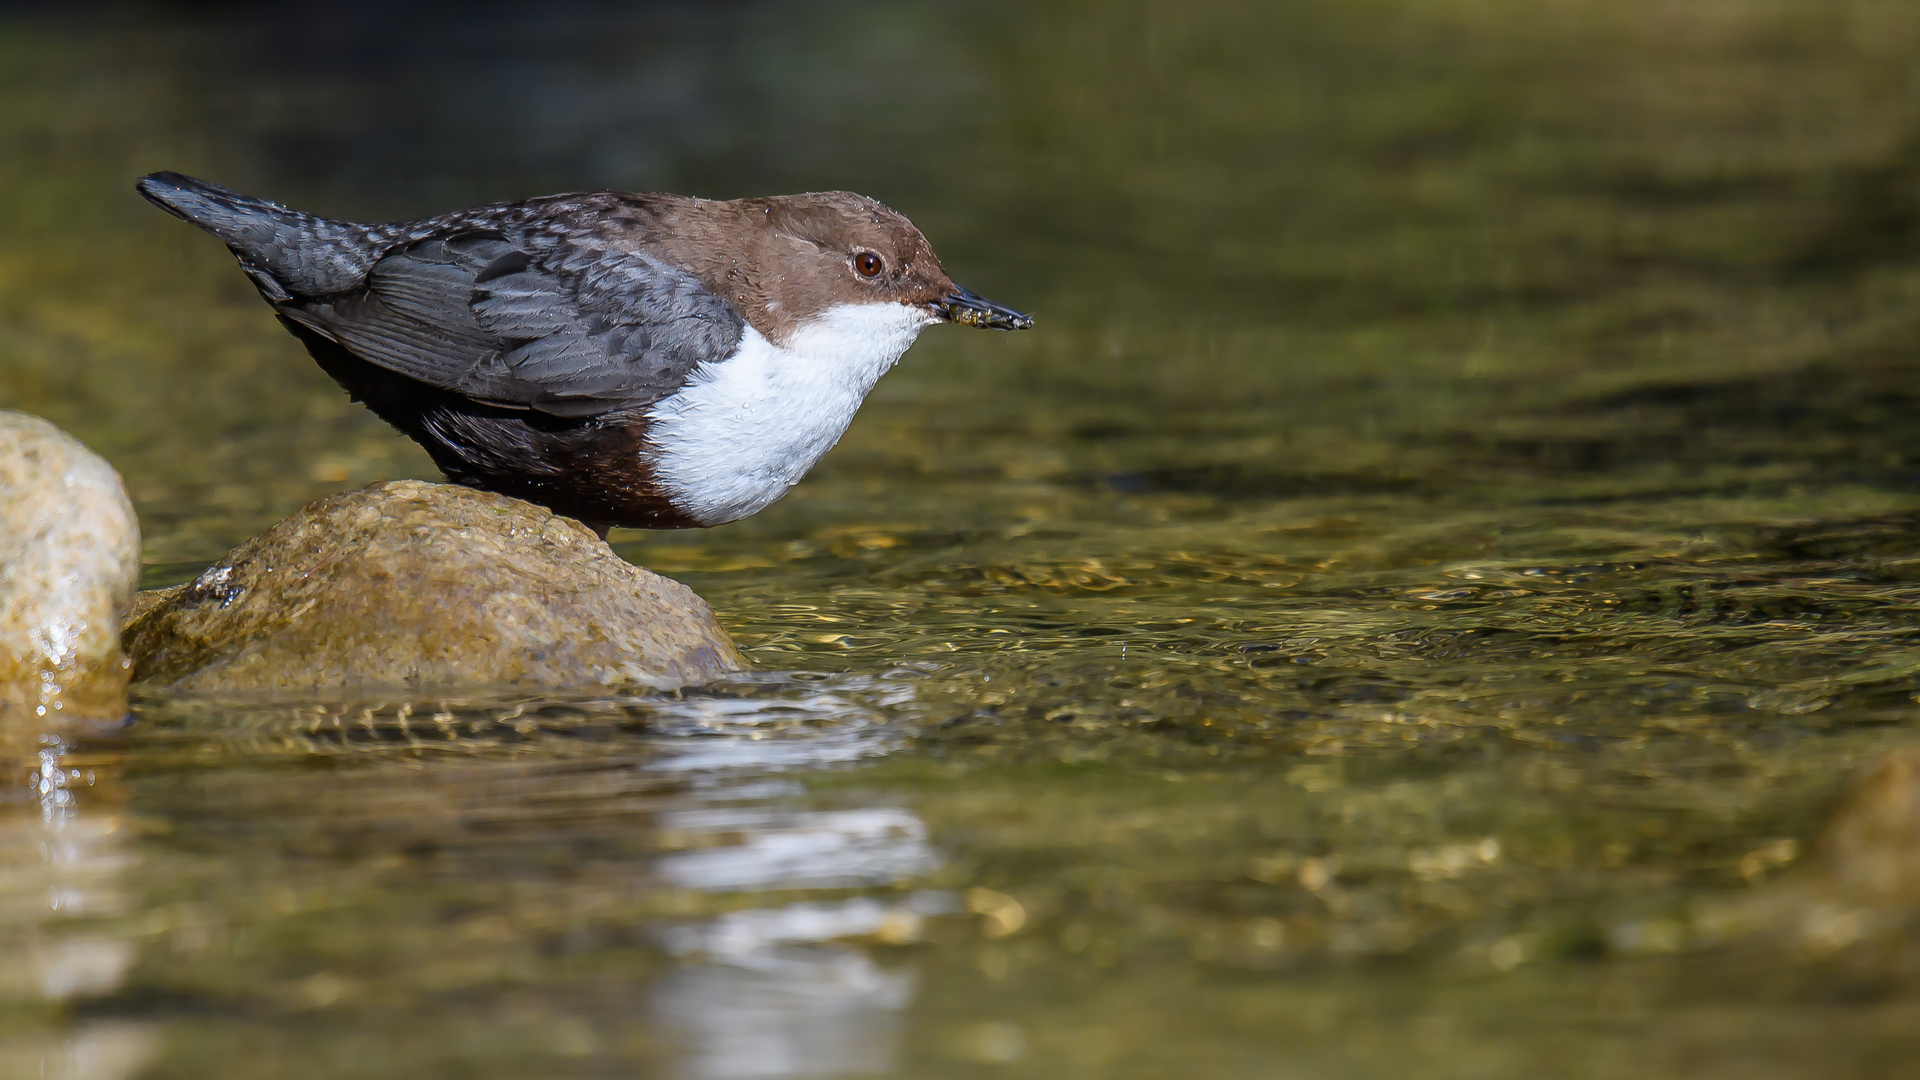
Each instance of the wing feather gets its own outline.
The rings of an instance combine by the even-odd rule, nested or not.
[[[562,231],[525,229],[520,233],[469,228],[416,239],[377,260],[358,292],[284,302],[281,312],[371,362],[430,385],[505,407],[531,409],[563,417],[587,417],[617,409],[642,407],[672,393],[702,361],[723,359],[736,349],[745,325],[737,310],[686,271],[645,252],[566,238]]]

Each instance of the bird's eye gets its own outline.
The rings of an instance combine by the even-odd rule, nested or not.
[[[854,256],[853,265],[859,275],[866,278],[873,278],[880,274],[884,266],[883,260],[877,255],[871,252],[860,252]]]

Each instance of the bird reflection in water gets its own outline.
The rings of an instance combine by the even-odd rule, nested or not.
[[[901,946],[919,939],[922,922],[956,906],[945,893],[899,889],[941,865],[923,821],[902,806],[823,801],[795,779],[802,771],[879,756],[904,744],[917,672],[874,677],[757,674],[685,694],[518,704],[499,700],[372,705],[145,703],[135,737],[144,755],[182,760],[275,762],[285,767],[208,772],[189,784],[118,779],[117,752],[50,745],[0,803],[0,1009],[33,1020],[0,1036],[0,1076],[109,1080],[173,1068],[201,1029],[225,1040],[241,1027],[263,1048],[262,1073],[300,1068],[333,1051],[340,1029],[367,1033],[355,1059],[374,1073],[401,1075],[433,1061],[491,1077],[533,1059],[712,1078],[871,1074],[891,1069],[917,975]],[[49,1001],[139,1018],[148,1002],[191,1000],[264,963],[278,972],[242,1014],[186,1021],[174,1010],[151,1022],[65,1021]],[[171,854],[184,841],[219,855],[185,864]],[[156,839],[129,835],[136,815]],[[406,1031],[404,1041],[380,1034],[389,1022]],[[281,961],[289,941],[302,951],[297,962]]]
[[[944,892],[918,891],[899,901],[865,896],[734,911],[663,930],[662,943],[684,966],[657,986],[651,1000],[661,1026],[675,1034],[688,1075],[716,1078],[881,1074],[893,1070],[904,1014],[916,981],[912,967],[883,967],[851,939],[903,944],[917,939],[923,919],[952,911],[955,902]],[[789,890],[875,888],[927,874],[940,864],[921,819],[899,806],[810,811],[738,804],[741,795],[772,795],[765,785],[712,791],[709,805],[661,814],[662,830],[688,839],[687,849],[660,857],[654,871],[671,885],[706,892],[761,893]],[[680,722],[703,723],[733,744],[683,750],[679,760],[726,761],[733,769],[768,765],[818,764],[874,752],[894,734],[866,722],[854,702],[825,688],[804,703],[814,713],[841,711],[852,721],[806,738],[769,741],[752,737],[752,711],[702,700]],[[904,683],[887,696],[911,695]]]

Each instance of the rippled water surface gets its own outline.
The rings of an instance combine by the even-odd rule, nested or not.
[[[275,324],[218,245],[138,201],[133,176],[172,167],[338,216],[391,219],[573,187],[667,189],[720,197],[845,186],[879,196],[920,222],[958,281],[1040,316],[1022,336],[930,330],[809,480],[752,520],[703,533],[614,533],[620,553],[698,588],[759,667],[752,676],[671,697],[236,703],[145,698],[124,738],[49,749],[0,795],[0,1074],[49,1077],[1872,1077],[1905,1075],[1920,1042],[1920,962],[1912,926],[1879,934],[1815,908],[1726,930],[1796,875],[1848,770],[1914,739],[1919,688],[1920,9],[1902,0],[1120,2],[566,6],[452,18],[408,4],[249,17],[239,8],[0,16],[0,402],[65,424],[123,470],[146,526],[147,585],[177,583],[307,499],[386,477],[434,475],[424,456],[341,395]]]

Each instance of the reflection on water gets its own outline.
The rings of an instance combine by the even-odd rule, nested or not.
[[[686,965],[660,983],[651,996],[655,1014],[686,1048],[686,1074],[712,1078],[867,1075],[891,1072],[915,979],[910,966],[882,967],[865,949],[835,942],[869,940],[904,946],[918,939],[924,917],[952,912],[954,903],[942,892],[919,892],[894,902],[868,897],[727,911],[708,920],[670,926],[661,937],[666,948]],[[687,850],[660,856],[653,871],[672,886],[711,892],[771,892],[884,886],[925,876],[940,865],[922,821],[908,810],[887,806],[821,811],[729,806],[664,811],[655,820],[662,834]],[[841,678],[814,684],[806,695],[778,700],[706,697],[657,710],[659,729],[683,737],[705,734],[727,740],[720,746],[670,747],[656,767],[691,770],[787,768],[840,761],[885,750],[903,739],[897,719],[889,736],[879,705],[902,713],[911,702],[911,681]],[[780,791],[718,786],[706,796],[732,802]],[[779,740],[767,736],[799,725],[804,733]]]
[[[863,949],[834,942],[867,939],[906,945],[919,937],[921,919],[953,909],[944,893],[917,893],[894,903],[870,897],[732,910],[707,920],[668,927],[662,943],[686,965],[660,983],[651,996],[655,1014],[686,1048],[687,1075],[712,1078],[867,1075],[891,1071],[914,981],[911,967],[884,968]],[[670,885],[710,892],[770,892],[883,886],[924,876],[940,864],[921,819],[905,809],[885,807],[814,811],[732,806],[665,811],[655,825],[686,850],[658,857],[652,870]],[[776,767],[845,759],[877,717],[826,682],[808,697],[778,703],[733,698],[716,710],[711,699],[697,699],[698,722],[671,708],[670,729],[685,736],[696,722],[708,730],[720,724],[744,746],[666,754],[662,765],[680,768]],[[779,742],[755,738],[754,723],[789,725],[794,712],[821,726]],[[888,706],[906,705],[911,683],[880,695]],[[715,794],[732,802],[752,792],[720,788]],[[845,680],[848,690],[867,689],[867,680]],[[777,752],[754,754],[748,747],[777,747]]]
[[[240,937],[277,937],[276,922],[326,910],[340,878],[371,859],[384,898],[356,902],[452,905],[467,912],[433,940],[410,942],[406,951],[436,956],[445,948],[478,950],[476,968],[424,975],[374,943],[339,942],[337,955],[287,986],[288,1000],[306,1008],[347,1006],[362,990],[368,964],[418,991],[496,976],[526,962],[562,981],[573,956],[624,955],[595,992],[603,1003],[538,1030],[563,1055],[614,1055],[635,1029],[651,1031],[642,1060],[664,1055],[678,1074],[697,1077],[871,1075],[892,1069],[916,979],[910,954],[931,919],[957,915],[958,904],[945,890],[913,888],[944,864],[919,816],[879,795],[817,808],[795,774],[862,760],[900,746],[911,736],[914,690],[927,671],[910,667],[875,676],[759,673],[676,695],[527,703],[441,700],[327,707],[267,704],[225,706],[216,721],[196,702],[148,702],[153,752],[293,763],[328,756],[357,771],[232,781],[213,791],[180,790],[166,800],[176,818],[206,813],[237,851],[284,842],[342,866],[339,875],[280,868],[276,895],[248,883],[192,888],[193,951],[212,975]],[[520,932],[550,939],[558,958],[513,960],[501,931],[531,919]],[[523,859],[559,877],[506,884],[496,876]],[[416,780],[379,767],[397,755],[417,762]],[[275,840],[290,828],[333,838]]]
[[[1043,316],[1016,338],[929,331],[814,474],[765,513],[716,531],[614,534],[617,551],[698,588],[763,672],[678,696],[279,703],[145,700],[122,742],[65,753],[46,790],[6,803],[1,1039],[38,1068],[96,1069],[151,1031],[142,1080],[888,1073],[901,1076],[1273,1077],[1882,1077],[1910,1072],[1920,995],[1908,897],[1857,919],[1812,909],[1816,825],[1846,774],[1920,732],[1920,432],[1913,376],[1920,329],[1920,7],[1907,0],[1411,0],[555,5],[467,12],[454,26],[428,3],[0,15],[0,401],[65,423],[123,470],[146,527],[149,585],[177,582],[306,499],[430,465],[314,370],[217,248],[130,194],[133,175],[172,166],[336,213],[399,216],[595,184],[719,195],[853,187],[913,216],[959,280]]]
[[[663,858],[656,867],[663,878],[677,884],[716,892],[776,888],[827,888],[883,884],[924,874],[939,862],[926,842],[926,827],[906,810],[874,809],[786,814],[730,809],[685,811],[663,814],[660,825],[669,832],[733,836],[735,842]]]
[[[80,756],[59,736],[45,735],[31,768],[24,798],[0,806],[0,1005],[39,1002],[51,1004],[108,995],[122,985],[136,947],[117,922],[135,906],[127,876],[131,864],[125,816],[89,797],[97,785],[112,783],[118,760]],[[118,1080],[136,1075],[158,1049],[150,1024],[109,1021],[83,1022],[64,1032],[22,1034],[0,1039],[0,1074],[56,1080]]]
[[[671,703],[644,702],[648,730],[665,737],[656,741],[659,768],[686,771],[817,766],[851,762],[899,748],[907,739],[914,683],[938,665],[898,668],[878,676],[843,676],[828,682],[810,682],[806,673],[737,676]],[[752,695],[737,698],[730,691]]]
[[[827,947],[788,947],[754,956],[707,962],[667,978],[656,991],[653,1008],[687,1045],[686,1071],[690,1076],[718,1078],[808,1076],[880,1075],[894,1070],[906,1007],[912,995],[914,980],[911,971],[886,971],[857,951]]]
[[[918,892],[894,903],[870,897],[729,911],[706,921],[669,927],[664,945],[689,965],[664,980],[652,995],[656,1012],[688,1047],[688,1073],[704,1077],[863,1075],[891,1072],[915,978],[911,966],[884,967],[863,948],[834,942],[868,940],[903,946],[919,939],[924,918],[953,912],[953,900],[942,892]],[[859,810],[784,816],[698,811],[669,815],[668,830],[742,836],[737,845],[663,858],[656,866],[667,880],[697,888],[728,891],[818,888],[885,883],[926,873],[938,860],[925,842],[925,825],[905,811]]]

